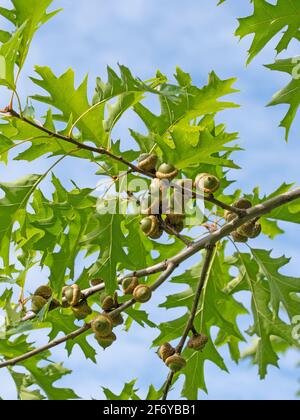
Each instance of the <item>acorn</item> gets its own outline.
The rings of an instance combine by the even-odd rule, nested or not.
[[[247,237],[253,239],[257,237],[261,234],[262,230],[261,224],[257,222],[251,221],[241,226],[238,230],[238,232],[239,234]]]
[[[103,338],[108,336],[112,333],[113,327],[113,322],[110,316],[106,314],[102,314],[92,321],[91,326],[93,331],[97,337],[98,338]]]
[[[180,371],[181,370],[186,366],[186,362],[185,359],[178,354],[175,354],[167,358],[165,362],[169,369],[175,373]]]
[[[169,357],[174,355],[175,354],[175,350],[171,344],[169,343],[164,343],[159,349],[158,354],[161,359],[165,362]]]
[[[113,323],[114,328],[115,327],[119,327],[117,326],[123,325],[124,321],[124,319],[120,312],[119,314],[115,315],[112,315],[110,316]]]
[[[81,320],[85,319],[87,317],[92,314],[92,310],[91,309],[88,305],[86,301],[83,301],[78,304],[79,305],[72,306],[72,310],[74,315],[76,318],[76,319]]]
[[[241,243],[245,243],[249,240],[248,239],[247,237],[240,234],[236,231],[234,231],[231,235],[234,241],[234,242]]]
[[[180,222],[179,222],[175,224],[167,223],[170,227],[174,229],[177,233],[181,233],[184,230],[185,226],[184,222],[182,221]],[[175,234],[170,229],[166,228],[166,232],[170,234],[171,235]]]
[[[152,153],[151,154],[145,153],[140,156],[138,160],[138,168],[142,170],[151,173],[155,173],[158,160],[158,156],[156,154]]]
[[[62,293],[63,296],[67,301],[70,306],[77,306],[82,298],[81,290],[77,284],[75,284],[71,286],[67,286],[63,288]]]
[[[205,173],[202,173],[197,176],[195,180],[195,187],[201,191],[205,193],[213,193],[217,191],[220,187],[220,181],[216,176],[209,174]]]
[[[224,214],[224,219],[225,217],[226,222],[230,223],[231,222],[237,218],[237,214],[234,213],[227,210],[226,210]]]
[[[101,306],[104,311],[110,311],[115,308],[115,303],[114,298],[104,293],[104,294],[101,295],[100,300]]]
[[[158,239],[162,236],[163,232],[158,219],[157,217],[152,215],[145,218],[140,223],[142,231],[144,232],[146,236],[150,237],[152,239]]]
[[[99,337],[96,335],[95,334],[95,338],[101,347],[103,347],[103,349],[105,349],[111,346],[117,339],[116,335],[113,332],[106,337]]]
[[[156,177],[159,179],[163,180],[167,180],[171,181],[175,178],[176,178],[179,172],[173,165],[165,163],[163,163],[159,168],[157,172],[156,173]]]
[[[32,312],[36,313],[36,314],[40,312],[46,305],[47,304],[47,300],[41,296],[37,295],[33,295],[31,299],[32,303],[32,307],[31,308]]]
[[[139,284],[139,280],[137,277],[134,277],[130,278],[125,278],[122,284],[123,290],[125,295],[132,295],[135,289]]]
[[[198,351],[200,351],[204,350],[204,349],[207,344],[209,340],[207,336],[200,334],[195,334],[189,341],[187,345],[188,348]]]
[[[250,209],[252,206],[252,202],[244,198],[242,198],[238,200],[232,205],[235,207],[239,209],[246,210]]]
[[[151,300],[152,295],[152,291],[151,290],[148,286],[144,285],[140,285],[136,287],[133,293],[133,296],[136,301],[140,303],[145,303]]]
[[[48,286],[41,286],[36,290],[34,294],[35,296],[39,296],[47,300],[49,300],[52,296],[52,291],[50,287]]]

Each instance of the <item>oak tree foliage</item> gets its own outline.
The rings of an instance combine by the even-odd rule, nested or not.
[[[1,104],[0,143],[0,161],[6,165],[12,158],[31,163],[33,173],[9,183],[1,180],[0,219],[0,310],[6,320],[0,327],[0,368],[7,369],[15,385],[19,400],[66,400],[79,398],[72,389],[59,388],[56,382],[72,373],[52,357],[51,349],[57,345],[64,346],[70,356],[78,345],[83,358],[95,363],[102,346],[114,345],[120,328],[127,330],[139,326],[157,329],[157,337],[153,343],[145,343],[145,351],[155,351],[166,343],[177,346],[177,353],[166,359],[166,377],[170,367],[169,384],[163,377],[158,390],[152,384],[146,397],[150,401],[166,398],[168,389],[183,375],[184,383],[181,396],[187,399],[198,399],[200,390],[207,392],[205,368],[208,361],[227,371],[220,349],[227,346],[231,358],[237,363],[244,357],[240,350],[242,343],[248,342],[253,346],[247,355],[257,364],[260,377],[265,379],[270,365],[278,366],[280,354],[290,347],[299,348],[299,341],[294,333],[294,318],[300,315],[300,278],[282,275],[282,270],[290,261],[284,256],[275,259],[271,250],[258,249],[254,238],[245,245],[233,241],[234,235],[254,219],[255,226],[272,239],[284,232],[284,223],[300,224],[300,192],[286,183],[266,197],[254,185],[252,194],[245,195],[239,189],[229,195],[227,188],[232,184],[230,169],[239,169],[233,153],[239,149],[238,133],[228,133],[224,124],[216,124],[215,116],[224,110],[238,107],[231,99],[236,90],[234,77],[225,81],[213,71],[204,86],[195,86],[189,74],[178,67],[171,81],[159,71],[149,80],[143,81],[121,64],[116,70],[108,66],[106,79],[98,78],[95,83],[93,99],[88,96],[89,79],[85,79],[76,87],[74,71],[70,69],[61,75],[48,67],[36,66],[32,78],[32,96],[27,102],[18,95],[18,81],[36,31],[58,13],[51,8],[53,0],[11,0],[11,8],[0,7],[0,15],[8,21],[10,30],[0,30],[0,85],[11,92],[12,99],[9,104]],[[93,186],[66,188],[55,174],[55,168],[69,158],[75,159],[79,169],[83,161],[92,166],[100,179],[108,179],[118,192],[122,184],[121,172],[127,172],[129,181],[150,180],[148,171],[139,170],[139,155],[156,153],[159,163],[166,162],[178,171],[178,179],[195,179],[200,174],[210,174],[209,181],[220,181],[214,191],[204,190],[206,210],[202,225],[179,230],[180,223],[174,223],[175,232],[167,229],[160,217],[146,221],[143,233],[140,224],[142,217],[128,214],[105,214],[98,210],[109,203],[112,195],[100,196]],[[253,15],[239,19],[238,36],[254,35],[249,54],[249,63],[276,35],[281,34],[275,51],[280,54],[294,40],[300,40],[300,0],[278,0],[274,5],[265,0],[253,0]],[[181,286],[182,292],[167,296],[160,306],[169,310],[179,309],[183,315],[174,319],[171,315],[156,325],[151,319],[151,309],[146,312],[142,305],[165,280]],[[290,110],[282,123],[288,133],[300,103],[300,81],[294,77],[288,86],[275,96],[270,105],[289,104]],[[137,132],[128,127],[135,148],[125,151],[126,145],[114,136],[114,127],[132,109],[143,123],[145,131]],[[125,384],[120,396],[102,385],[106,398],[112,400],[140,399],[137,380]],[[28,290],[33,270],[47,270],[51,295],[47,296],[47,287],[42,291]],[[246,332],[241,330],[240,316],[250,313],[240,300],[241,291],[251,302],[251,324]],[[267,67],[294,75],[295,59],[282,59]],[[52,158],[46,173],[35,173],[35,160]],[[46,348],[39,348],[31,336],[37,330],[43,335]],[[148,97],[152,97],[161,104],[158,114],[145,104]],[[81,258],[90,261],[78,276],[77,264]],[[249,200],[251,209],[235,208],[241,199]],[[206,342],[195,351],[196,342],[186,341],[197,336]],[[125,279],[129,289],[134,285],[130,294],[124,294],[120,282]],[[120,311],[124,320],[123,326],[112,328],[110,316],[121,324]],[[42,183],[46,179],[51,186],[51,195],[45,193]],[[124,203],[135,198],[135,192],[128,190]],[[195,254],[198,262],[192,266],[189,257]],[[184,261],[186,269],[177,268]],[[44,286],[36,281],[35,287]]]

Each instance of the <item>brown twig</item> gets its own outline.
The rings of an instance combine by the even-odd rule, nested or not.
[[[210,269],[214,254],[214,246],[207,247],[207,249],[205,258],[200,279],[197,288],[194,299],[193,304],[189,318],[182,336],[180,341],[176,349],[176,354],[181,354],[187,339],[190,332],[194,330],[194,323],[195,319],[198,309],[203,289],[208,278],[210,273]],[[167,379],[162,399],[166,400],[172,385],[174,377],[174,373],[170,372]]]

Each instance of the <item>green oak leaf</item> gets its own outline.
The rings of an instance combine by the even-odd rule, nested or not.
[[[259,339],[255,360],[259,367],[259,373],[262,380],[266,377],[268,370],[268,366],[271,365],[278,367],[278,363],[279,357],[272,345],[272,337],[278,337],[286,342],[291,346],[299,346],[299,343],[293,337],[293,326],[287,324],[280,319],[278,315],[271,311],[270,306],[272,297],[269,282],[260,275],[260,270],[256,260],[252,259],[250,255],[246,254],[240,254],[241,268],[247,281],[249,290],[251,291],[252,299],[252,309],[254,320],[254,325],[249,331],[249,335],[256,335]],[[278,299],[277,294],[275,299]]]
[[[135,389],[136,384],[136,380],[134,380],[129,383],[126,383],[120,395],[115,394],[107,388],[103,387],[102,388],[103,391],[107,399],[107,400],[116,401],[120,400],[121,401],[136,400],[140,400],[140,399],[137,395],[138,389]]]
[[[300,4],[298,0],[293,1],[277,0],[275,4],[272,4],[265,0],[253,0],[253,4],[254,10],[252,15],[239,19],[239,26],[236,32],[236,35],[243,38],[249,35],[255,35],[249,51],[248,63],[250,63],[257,54],[276,36],[282,32],[284,28],[287,28],[276,47],[276,50],[278,54],[287,48],[293,39],[300,40],[300,33],[299,29],[300,23]]]
[[[293,77],[287,86],[286,86],[274,95],[269,105],[270,106],[285,104],[289,105],[289,109],[285,117],[281,122],[280,126],[286,129],[286,140],[288,140],[291,127],[294,120],[297,114],[300,104],[300,76],[299,67],[300,57],[293,57],[295,58],[277,60],[274,64],[267,65],[266,67],[274,71],[278,71],[287,73]]]
[[[259,266],[261,271],[268,281],[271,294],[271,302],[276,316],[278,316],[281,304],[283,305],[291,320],[296,316],[299,315],[299,302],[298,302],[292,298],[292,294],[300,294],[300,278],[295,278],[283,275],[279,271],[289,263],[291,260],[284,257],[278,258],[272,258],[271,255],[272,251],[261,250],[257,249],[252,249],[251,251],[254,258]]]

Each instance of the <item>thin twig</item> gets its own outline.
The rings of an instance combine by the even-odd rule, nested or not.
[[[181,354],[187,339],[190,332],[195,330],[194,327],[194,323],[195,319],[198,309],[203,289],[209,276],[210,272],[211,263],[215,252],[214,250],[214,246],[210,246],[207,250],[200,278],[195,295],[190,315],[181,339],[176,349],[176,354]],[[169,372],[164,391],[162,399],[166,400],[172,385],[174,377],[174,372]]]

